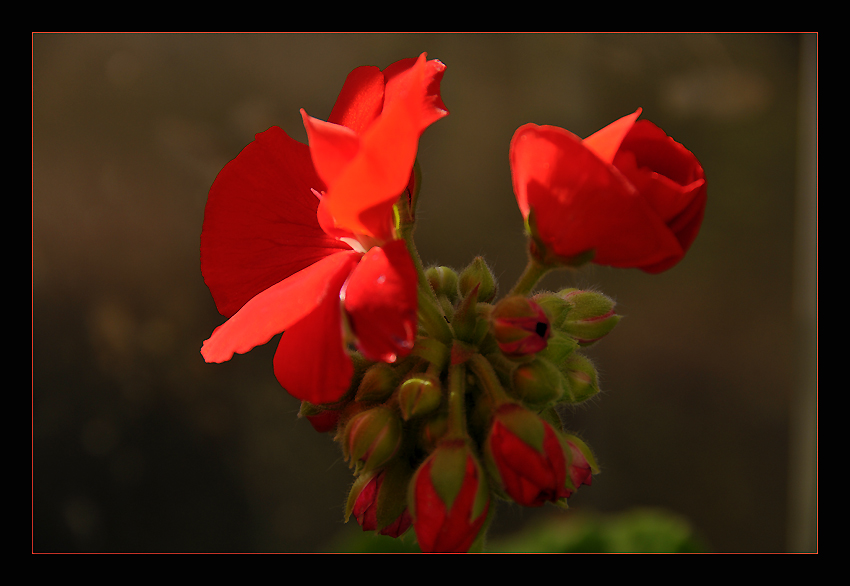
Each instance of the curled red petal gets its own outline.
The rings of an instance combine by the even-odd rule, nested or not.
[[[595,153],[600,160],[608,164],[613,163],[616,155],[624,139],[632,130],[635,123],[641,112],[640,108],[634,112],[610,124],[589,136],[582,141],[585,147]]]
[[[540,237],[553,252],[564,258],[576,257],[592,250],[596,252],[592,262],[617,267],[632,267],[661,261],[680,250],[678,242],[666,226],[633,186],[612,166],[603,161],[576,136],[561,128],[528,124],[517,130],[511,143],[510,157],[514,189],[520,209],[527,218],[530,209],[535,211],[536,227]]]
[[[343,283],[359,260],[360,254],[351,250],[326,257],[271,287],[254,297],[227,321],[216,329],[208,340],[204,342],[201,352],[206,362],[223,362],[228,360],[236,353],[244,353],[259,345],[266,343],[275,335],[296,325],[329,299],[336,304],[337,313],[340,312],[338,294]],[[341,337],[341,330],[334,330],[332,334]],[[328,331],[320,331],[319,335],[327,335]]]
[[[326,204],[337,225],[345,229],[383,241],[392,239],[393,220],[392,207],[409,183],[418,148],[419,137],[427,126],[448,113],[439,97],[439,83],[445,67],[438,61],[427,61],[424,53],[411,67],[403,70],[392,78],[392,87],[388,89],[381,114],[360,134],[361,140],[359,150],[342,172],[331,178],[323,176],[327,183]],[[320,172],[326,166],[321,159],[339,159],[337,149],[328,149],[326,144],[315,144],[311,141],[311,151]]]
[[[308,147],[292,139],[281,128],[273,127],[260,134],[221,170],[211,187],[205,210],[201,241],[201,270],[219,311],[227,317],[232,316],[250,299],[293,274],[327,256],[350,247],[324,233],[317,220],[318,199],[312,190],[324,190],[324,185],[314,170]]]
[[[352,273],[344,292],[344,305],[358,349],[370,360],[379,360],[390,363],[409,354],[413,346],[417,325],[418,298],[417,293],[417,274],[404,240],[395,240],[385,245],[369,249]]]

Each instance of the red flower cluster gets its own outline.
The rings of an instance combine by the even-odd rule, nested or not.
[[[459,274],[447,267],[422,268],[411,240],[418,175],[414,168],[421,133],[447,112],[439,91],[445,65],[424,55],[385,68],[359,67],[350,73],[326,122],[301,112],[309,145],[300,143],[275,126],[262,133],[219,173],[210,189],[201,237],[201,270],[218,309],[226,318],[200,350],[206,362],[222,362],[280,335],[273,368],[279,383],[302,403],[301,414],[317,431],[333,433],[356,476],[346,507],[346,518],[354,517],[364,530],[397,537],[413,527],[422,552],[466,552],[477,543],[496,496],[530,507],[563,502],[599,471],[589,447],[559,426],[557,405],[581,403],[599,392],[597,370],[581,352],[608,334],[619,321],[612,299],[596,292],[571,289],[531,296],[535,285],[550,268],[587,262],[659,272],[674,266],[691,246],[703,219],[706,197],[705,173],[694,156],[653,124],[638,120],[639,110],[583,140],[560,128],[527,124],[517,130],[509,149],[514,191],[530,237],[531,261],[513,289],[496,302],[497,282],[483,258],[477,258]]]
[[[520,210],[532,233],[532,252],[546,262],[576,264],[586,261],[621,268],[639,268],[650,273],[659,273],[672,267],[682,259],[697,235],[703,219],[706,202],[706,183],[703,169],[694,155],[649,121],[637,121],[640,110],[605,127],[584,140],[558,127],[527,124],[517,130],[511,142],[510,159],[515,194]]]
[[[276,126],[262,133],[219,173],[209,193],[201,239],[201,269],[219,311],[228,318],[203,345],[202,354],[207,362],[226,362],[235,353],[243,353],[283,332],[274,360],[275,373],[282,386],[295,397],[315,403],[336,402],[349,386],[353,368],[345,346],[349,337],[366,358],[391,362],[411,351],[416,330],[417,274],[404,242],[395,238],[393,208],[410,183],[420,136],[429,125],[447,114],[438,91],[445,65],[435,60],[427,61],[425,55],[399,62],[382,71],[374,67],[359,67],[349,75],[327,122],[303,115],[310,147],[293,140]]]

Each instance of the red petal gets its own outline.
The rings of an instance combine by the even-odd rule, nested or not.
[[[592,262],[612,266],[631,267],[662,261],[680,249],[675,237],[634,188],[616,169],[602,161],[573,134],[557,127],[528,124],[517,130],[511,144],[511,165],[515,193],[521,210],[534,209],[538,232],[545,243],[557,254],[564,257],[573,257],[591,250],[597,251]]]
[[[359,134],[369,126],[381,112],[384,102],[385,77],[378,67],[370,66],[363,66],[355,69],[348,75],[329,117],[328,121],[332,123],[345,126]]]
[[[227,317],[234,315],[251,298],[291,275],[325,257],[348,247],[323,232],[317,220],[318,201],[311,189],[324,190],[324,185],[314,171],[308,147],[290,138],[279,128],[274,127],[256,135],[256,139],[222,169],[211,188],[206,206],[201,241],[201,270],[219,311]]]
[[[337,225],[355,233],[367,235],[383,241],[392,239],[392,207],[409,183],[421,133],[434,121],[447,114],[437,92],[444,67],[438,62],[427,62],[424,53],[410,69],[393,77],[392,91],[387,95],[381,115],[363,132],[359,151],[344,171],[330,182],[327,177],[326,204]],[[328,149],[323,145],[314,145],[311,140],[311,149],[314,159],[338,158],[335,149]],[[317,168],[321,169],[326,165],[317,163]]]
[[[597,155],[599,159],[608,164],[612,164],[623,140],[632,129],[641,112],[640,107],[637,111],[618,120],[601,129],[592,135],[586,138],[583,142],[586,147]]]
[[[207,362],[223,362],[228,360],[236,353],[244,353],[259,345],[266,343],[275,335],[294,326],[330,299],[335,304],[339,313],[338,291],[359,260],[360,254],[349,250],[326,257],[260,293],[247,303],[226,322],[217,328],[203,346],[201,352]],[[322,330],[321,335],[328,333]]]
[[[356,339],[358,348],[368,359],[393,363],[397,358],[406,356],[412,348],[416,332],[418,300],[417,293],[417,274],[404,241],[396,240],[381,247],[375,247],[366,253],[352,273],[344,291],[345,307],[350,319],[351,328]]]
[[[281,386],[294,397],[318,405],[337,402],[348,390],[353,372],[352,360],[345,350],[343,339],[342,310],[339,292],[358,259],[358,254],[352,253],[345,258],[335,271],[326,275],[326,284],[323,296],[307,316],[290,327],[282,335],[274,359],[274,372]]]

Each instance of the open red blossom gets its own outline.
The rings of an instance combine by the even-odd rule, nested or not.
[[[260,134],[219,173],[209,193],[201,238],[201,270],[219,311],[228,318],[204,344],[201,352],[207,362],[222,362],[266,342],[283,331],[273,363],[279,382],[295,397],[316,404],[335,402],[347,391],[353,370],[346,348],[346,331],[366,358],[391,362],[411,351],[416,328],[417,274],[404,242],[394,238],[393,206],[411,181],[419,137],[429,124],[447,114],[438,93],[444,66],[438,61],[427,61],[424,54],[417,59],[406,59],[387,68],[361,67],[349,74],[327,123],[304,116],[310,146],[297,142],[276,126]]]
[[[510,159],[515,194],[523,217],[529,222],[536,254],[545,259],[569,263],[590,259],[593,263],[623,268],[639,268],[650,273],[659,273],[672,267],[682,259],[696,237],[703,219],[706,202],[706,183],[703,168],[694,155],[649,121],[638,119],[640,109],[583,140],[559,127],[526,124],[517,130],[511,142]]]

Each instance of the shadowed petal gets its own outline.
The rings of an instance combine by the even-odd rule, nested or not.
[[[324,190],[324,184],[315,173],[308,147],[292,139],[281,128],[274,127],[256,135],[256,139],[222,169],[211,187],[205,211],[201,242],[201,269],[219,312],[228,317],[232,316],[251,298],[302,269],[329,255],[350,248],[322,231],[317,220],[318,200],[312,189]]]
[[[416,332],[418,299],[417,294],[417,274],[404,241],[396,240],[381,247],[375,247],[364,255],[345,287],[344,293],[345,309],[349,315],[351,327],[359,349],[367,358],[392,363],[398,358],[406,356],[412,349]]]

